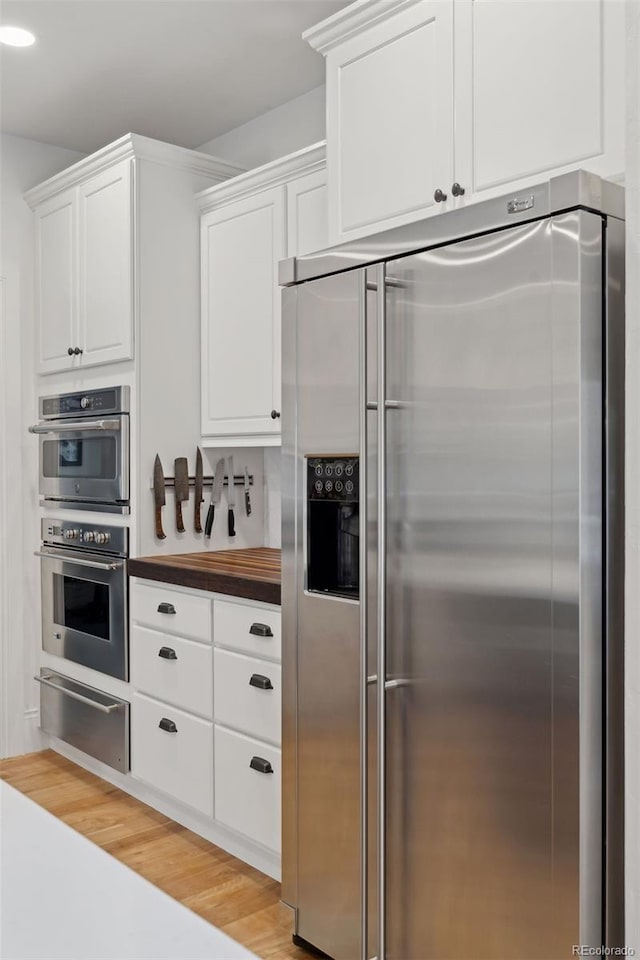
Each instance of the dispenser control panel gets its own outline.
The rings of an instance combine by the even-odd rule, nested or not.
[[[308,488],[308,499],[314,501],[339,501],[344,502],[357,501],[359,493],[359,462],[357,456],[345,456],[328,455],[309,457],[307,466]]]

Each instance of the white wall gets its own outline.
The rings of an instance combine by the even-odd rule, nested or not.
[[[625,627],[626,719],[625,728],[626,750],[626,900],[627,944],[640,951],[640,752],[638,739],[640,731],[640,570],[640,491],[638,485],[640,474],[640,3],[636,0],[627,0],[627,126],[626,187],[627,260],[626,271],[626,394],[626,622]]]
[[[250,169],[286,155],[325,138],[325,86],[321,85],[305,94],[269,111],[250,121],[202,145],[197,149]]]
[[[22,197],[26,190],[81,158],[79,153],[3,134],[0,143],[0,265],[4,306],[0,334],[0,641],[6,654],[0,661],[0,695],[3,701],[0,719],[5,718],[0,743],[0,755],[26,752],[38,745],[37,722],[37,690],[32,680],[40,638],[38,561],[33,555],[34,544],[39,542],[38,519],[33,508],[37,498],[37,442],[25,429],[37,415],[34,351],[34,244],[32,214]]]

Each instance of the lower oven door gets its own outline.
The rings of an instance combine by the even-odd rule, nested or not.
[[[39,554],[41,559],[42,623],[42,646],[45,651],[78,663],[122,680],[128,680],[128,601],[126,560],[92,553],[82,554],[71,551],[44,547]]]
[[[48,499],[90,502],[110,504],[127,503],[129,499],[129,416],[124,414],[107,418],[88,419],[76,422],[62,421],[40,423],[29,429],[39,436],[39,466],[40,472],[39,493]]]

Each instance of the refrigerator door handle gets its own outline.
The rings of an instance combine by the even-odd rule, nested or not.
[[[386,374],[386,301],[385,264],[379,264],[376,269],[377,297],[377,395],[378,399],[377,420],[377,503],[378,507],[377,526],[377,719],[377,835],[378,861],[377,892],[377,960],[386,960],[386,695],[386,684],[379,679],[386,679],[387,673],[386,650],[386,507],[387,485],[386,405],[387,399]]]
[[[368,677],[368,611],[367,588],[368,575],[367,566],[368,543],[367,488],[368,439],[367,416],[370,407],[367,401],[367,340],[367,293],[369,289],[366,270],[362,270],[360,276],[359,305],[359,430],[360,434],[359,455],[359,484],[360,522],[359,555],[360,582],[359,586],[360,606],[359,664],[360,668],[360,827],[360,960],[368,960],[368,735],[368,686],[373,678]]]

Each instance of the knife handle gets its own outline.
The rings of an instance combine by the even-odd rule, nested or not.
[[[235,524],[234,511],[233,507],[229,507],[228,512],[228,537],[235,537],[236,534],[235,529]]]
[[[162,527],[162,516],[161,512],[162,508],[159,504],[155,508],[155,530],[156,538],[162,540],[166,538],[165,534]]]
[[[215,509],[213,503],[209,506],[205,523],[205,537],[210,538],[211,536],[214,520],[214,511]]]
[[[201,521],[201,502],[196,497],[195,509],[194,524],[194,528],[195,532],[199,534],[203,532]]]
[[[182,510],[182,505],[181,501],[176,500],[176,527],[178,532],[183,533],[185,532]]]
[[[248,517],[251,513],[252,507],[251,509],[250,495],[248,491],[246,491],[245,494],[245,502],[246,514]]]

